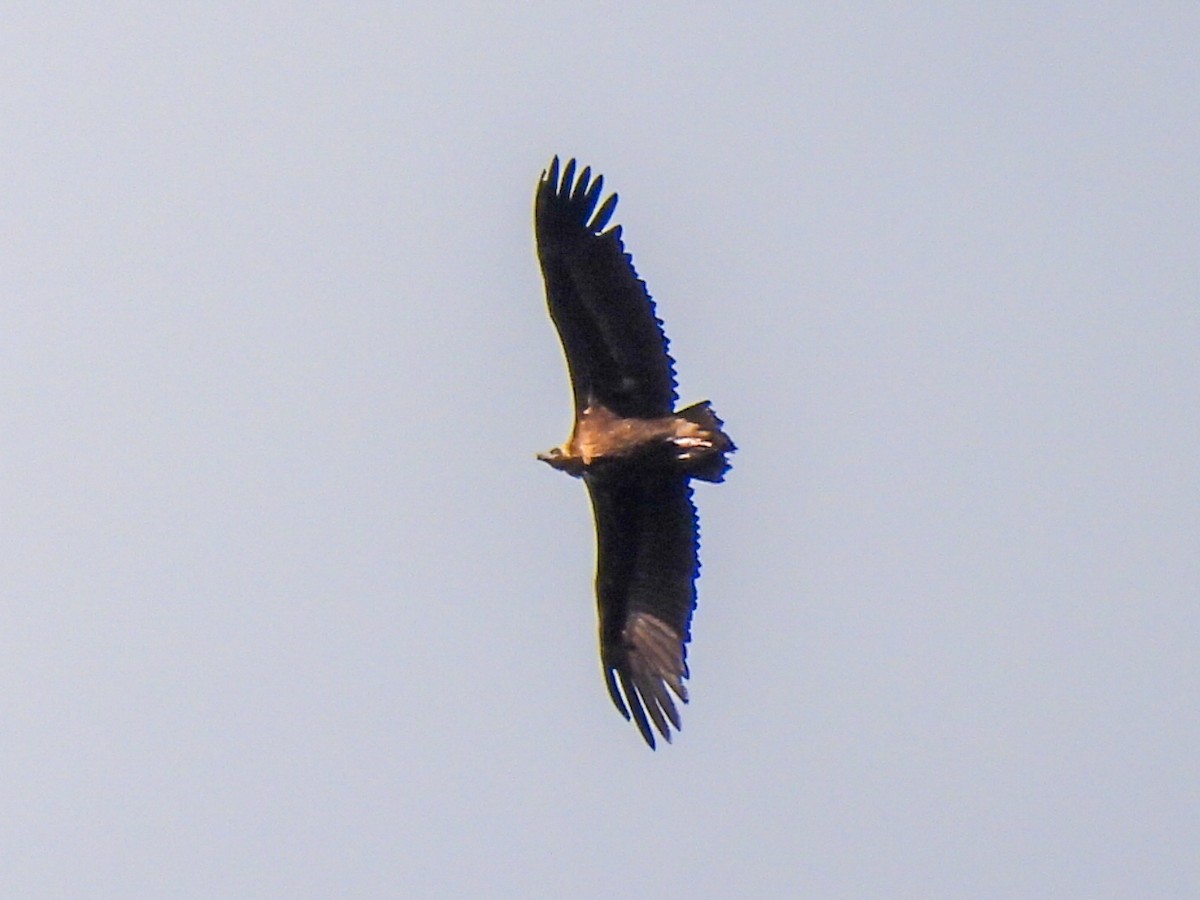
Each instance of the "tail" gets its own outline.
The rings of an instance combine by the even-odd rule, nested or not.
[[[709,401],[702,401],[677,412],[679,417],[700,427],[708,444],[701,452],[692,451],[680,457],[688,463],[686,470],[692,477],[709,482],[720,483],[731,466],[725,455],[734,452],[737,448],[730,437],[722,430],[724,423],[713,411]]]

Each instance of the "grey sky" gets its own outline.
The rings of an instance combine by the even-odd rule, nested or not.
[[[392,5],[9,5],[0,16],[0,435],[0,894],[13,897],[796,896],[840,897],[1193,896],[1200,894],[1200,165],[1200,10],[1186,3],[937,6],[654,5],[508,3],[419,12]],[[531,205],[537,174],[555,152],[595,166],[622,198],[616,217],[671,336],[684,402],[710,397],[742,449],[726,486],[699,486],[704,565],[691,654],[693,698],[676,744],[651,754],[606,699],[595,644],[592,526],[584,490],[532,458],[567,433],[570,393],[532,250]]]

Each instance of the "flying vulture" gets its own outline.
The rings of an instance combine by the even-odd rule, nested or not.
[[[596,584],[601,662],[611,700],[627,720],[632,717],[647,745],[656,746],[650,722],[667,741],[682,726],[672,695],[686,703],[686,656],[698,569],[698,523],[692,499],[691,479],[720,483],[729,467],[725,456],[736,449],[707,401],[675,411],[677,396],[673,361],[652,301],[622,244],[620,226],[606,228],[618,201],[615,193],[598,205],[604,178],[584,168],[577,174],[574,159],[561,170],[556,156],[539,181],[535,202],[536,242],[550,313],[563,345],[573,390],[575,412],[573,432],[565,444],[538,455],[539,460],[584,481],[592,501],[597,536]]]

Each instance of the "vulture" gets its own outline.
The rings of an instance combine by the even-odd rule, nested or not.
[[[707,400],[678,410],[674,364],[653,302],[624,248],[621,226],[608,227],[618,199],[615,193],[600,202],[604,178],[570,161],[561,170],[557,155],[538,181],[535,200],[535,235],[550,316],[559,334],[567,362],[574,400],[574,426],[566,443],[536,456],[552,467],[583,480],[592,502],[597,539],[596,597],[598,606],[600,656],[608,693],[621,715],[633,720],[646,743],[655,748],[654,728],[667,742],[682,726],[674,698],[687,703],[687,650],[698,571],[698,522],[692,495],[692,479],[720,483],[729,467],[726,456],[736,449]]]

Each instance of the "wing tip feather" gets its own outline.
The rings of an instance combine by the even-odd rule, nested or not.
[[[668,743],[672,743],[673,733],[682,731],[682,718],[673,696],[685,705],[689,698],[684,680],[690,675],[686,661],[686,639],[655,616],[640,611],[632,614],[623,631],[620,647],[605,648],[602,653],[607,688],[614,705],[627,721],[632,720],[647,745],[656,750],[656,732]]]
[[[597,173],[593,179],[591,165],[578,169],[577,159],[572,158],[562,163],[559,156],[554,155],[547,169],[542,171],[541,184],[550,188],[550,195],[565,205],[575,220],[591,233],[598,236],[610,233],[604,231],[617,206],[619,196],[615,191],[599,202],[603,194],[604,176]]]

